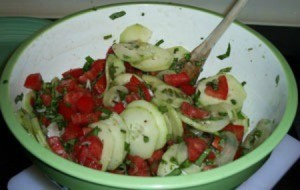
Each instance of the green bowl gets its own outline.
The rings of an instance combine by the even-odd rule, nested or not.
[[[38,144],[25,130],[16,119],[15,113],[19,106],[14,103],[15,97],[22,92],[28,92],[23,86],[26,76],[31,73],[40,72],[46,82],[68,69],[82,66],[84,59],[88,55],[95,58],[103,58],[106,51],[114,41],[118,39],[121,32],[127,26],[137,23],[143,24],[152,30],[153,35],[149,43],[155,43],[161,39],[165,40],[161,47],[169,47],[177,45],[181,45],[190,50],[197,46],[214,28],[223,18],[219,15],[205,10],[181,5],[150,3],[143,3],[139,4],[122,4],[99,7],[74,14],[59,20],[24,43],[11,57],[1,77],[1,110],[7,125],[17,139],[30,154],[32,159],[37,166],[52,179],[61,185],[74,189],[211,189],[231,189],[239,185],[254,173],[264,162],[272,151],[280,142],[287,133],[293,121],[296,111],[298,98],[296,83],[292,72],[287,62],[277,49],[263,37],[243,24],[236,22],[231,25],[216,45],[206,63],[201,77],[216,74],[221,68],[232,67],[231,74],[241,81],[247,81],[245,88],[247,97],[243,110],[250,118],[250,131],[260,119],[267,118],[274,121],[277,126],[271,136],[262,144],[249,154],[231,163],[209,171],[183,176],[157,177],[138,177],[124,176],[102,172],[87,168],[64,159]],[[231,56],[223,61],[217,59],[217,55],[224,54],[229,42],[231,46]],[[124,10],[126,13],[123,17],[113,20],[109,18],[110,14]],[[111,34],[112,38],[106,40],[102,37]]]

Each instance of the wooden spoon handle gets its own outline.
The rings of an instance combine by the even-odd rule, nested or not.
[[[197,58],[203,58],[203,55],[206,59],[205,55],[208,55],[210,51],[214,46],[222,35],[230,25],[235,19],[239,13],[242,8],[244,7],[247,2],[247,0],[237,0],[237,1],[225,17],[213,31],[203,42],[192,51],[192,55],[191,56],[192,60],[200,60]]]

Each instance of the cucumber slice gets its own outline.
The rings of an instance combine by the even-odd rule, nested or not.
[[[121,92],[128,93],[128,89],[126,87],[122,86],[114,86],[104,92],[103,101],[104,106],[109,107],[111,107],[115,105],[114,101],[120,101],[119,92]]]
[[[130,82],[131,77],[134,76],[141,81],[143,80],[138,76],[134,74],[128,73],[123,73],[125,74],[121,74],[117,76],[113,82],[113,85],[120,86],[124,85],[129,82]]]
[[[134,63],[139,62],[148,58],[151,58],[153,55],[153,45],[152,45],[148,43],[135,41],[136,42],[124,43],[120,43],[112,45],[112,48],[117,57],[122,60],[130,63]]]
[[[191,99],[185,94],[180,90],[176,88],[169,85],[159,85],[154,92],[154,96],[160,100],[169,103],[172,107],[177,108],[179,108],[183,102],[187,102],[191,103]]]
[[[174,47],[168,48],[167,50],[172,56],[173,54],[173,58],[179,60],[185,57],[186,54],[191,53],[183,47],[181,46],[176,46]]]
[[[225,75],[228,85],[228,96],[226,100],[222,100],[208,95],[205,92],[206,85],[207,83],[212,81],[213,80],[217,80],[220,75],[214,75],[216,76],[209,77],[199,82],[198,86],[197,87],[197,91],[200,91],[200,95],[198,101],[201,105],[205,106],[217,104],[222,103],[226,103],[232,107],[233,109],[237,109],[237,110],[241,109],[242,106],[246,97],[246,93],[243,87],[239,81],[234,77],[232,75],[226,74],[221,74],[221,75]]]
[[[111,160],[108,165],[107,169],[109,170],[113,170],[117,168],[123,161],[124,157],[125,143],[125,137],[126,133],[123,133],[120,126],[119,127],[119,122],[114,119],[115,118],[117,114],[113,113],[113,116],[105,120],[102,120],[101,123],[103,123],[110,127],[111,132],[114,138],[114,146],[112,155]]]
[[[180,113],[178,113],[182,121],[187,124],[201,131],[207,132],[209,133],[213,133],[218,131],[222,129],[231,122],[228,116],[219,119],[209,120],[193,120],[186,116]]]
[[[234,116],[231,122],[236,125],[240,125],[244,126],[244,132],[245,134],[248,130],[250,121],[247,115],[246,115],[241,111],[235,112],[237,111],[233,112],[234,114]]]
[[[216,157],[215,161],[214,161],[216,165],[221,166],[230,162],[233,161],[235,155],[239,146],[239,145],[238,141],[236,137],[233,133],[228,131],[223,131],[225,132],[221,132],[221,137],[224,141],[224,145],[222,146],[223,148],[219,155]]]
[[[164,118],[160,111],[158,110],[156,106],[155,106],[151,103],[144,100],[136,100],[138,101],[131,102],[131,103],[127,105],[127,108],[142,108],[146,110],[151,113],[154,117],[156,124],[157,127],[159,132],[157,142],[155,148],[155,150],[159,149],[165,146],[165,145],[167,141],[168,129]]]
[[[150,30],[146,27],[140,24],[133,24],[135,25],[128,26],[120,35],[120,42],[123,43],[129,42],[136,41],[148,42],[152,35],[152,31]]]
[[[156,125],[155,117],[147,110],[143,108],[135,107],[131,107],[133,108],[126,108],[121,114],[121,116],[124,120],[128,128],[130,139],[129,137],[130,143],[130,154],[139,156],[143,158],[143,159],[147,159],[151,157],[155,149],[159,135],[159,131],[157,126]]]
[[[153,88],[151,89],[155,89],[158,85],[162,85],[165,84],[163,81],[158,78],[154,76],[148,75],[142,75],[142,79],[148,84]]]
[[[170,146],[167,151],[163,154],[162,159],[162,160],[159,165],[158,168],[157,172],[157,176],[165,176],[172,172],[175,169],[179,168],[179,164],[175,162],[174,163],[174,159],[176,160],[177,151],[178,151],[179,144],[175,144],[171,146]]]
[[[106,61],[105,70],[107,84],[107,88],[111,82],[113,80],[119,75],[123,73],[125,73],[125,66],[123,61],[118,58],[113,54],[109,54],[107,57]]]
[[[115,140],[110,128],[108,125],[100,121],[90,125],[90,127],[94,128],[97,127],[100,129],[98,136],[102,142],[103,143],[103,147],[102,154],[100,161],[100,164],[102,164],[102,171],[106,171],[107,170],[110,163],[111,162],[114,151],[115,145]]]
[[[26,93],[22,103],[23,103],[22,107],[27,113],[28,114],[32,116],[34,116],[33,109],[32,105],[31,104],[32,99],[35,99],[36,97],[34,91],[28,91],[30,92]]]
[[[132,66],[146,72],[155,71],[160,71],[168,69],[171,66],[173,59],[172,55],[166,50],[157,46],[151,45],[151,53],[152,53],[151,57],[148,58],[137,62],[131,63]]]

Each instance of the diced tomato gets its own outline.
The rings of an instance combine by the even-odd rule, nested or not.
[[[197,89],[193,86],[189,84],[184,84],[186,85],[181,85],[180,87],[181,91],[185,93],[185,94],[190,96],[191,95],[195,94],[196,90]]]
[[[79,82],[84,84],[85,83],[89,80],[90,82],[94,81],[97,77],[105,68],[105,62],[107,62],[103,59],[99,59],[101,60],[97,60],[92,64],[91,69],[86,72],[78,78]]]
[[[150,176],[150,169],[148,164],[147,161],[142,158],[138,156],[127,155],[127,159],[130,160],[130,166],[129,164],[128,174],[132,176]]]
[[[183,102],[180,108],[182,113],[190,118],[195,119],[202,119],[207,118],[210,114],[209,112],[202,109],[194,106],[186,102]]]
[[[184,72],[180,72],[182,73],[174,74],[165,74],[164,77],[164,81],[168,84],[173,86],[176,87],[189,84],[190,83],[190,79],[188,75]]]
[[[228,124],[224,129],[223,127],[223,131],[229,131],[235,134],[237,138],[238,141],[241,142],[242,142],[242,141],[244,134],[244,126],[240,125]]]
[[[49,94],[41,94],[41,98],[43,103],[46,107],[50,106],[52,101],[52,96]]]
[[[103,105],[103,98],[98,96],[95,96],[94,94],[94,102],[96,107],[102,107]]]
[[[197,137],[188,137],[184,138],[185,143],[186,142],[188,150],[188,155],[189,161],[194,162],[196,161],[205,150],[207,146],[206,142],[202,139]]]
[[[151,157],[152,158],[150,158],[147,160],[150,166],[150,168],[151,174],[156,175],[158,167],[159,164],[161,160],[164,153],[165,152],[161,149],[155,151],[154,152]]]
[[[77,110],[81,113],[89,113],[93,112],[93,111],[95,107],[95,105],[93,97],[91,96],[90,96],[85,95],[81,97],[77,100],[76,105]]]
[[[65,94],[63,98],[64,102],[74,110],[76,110],[77,106],[76,105],[77,102],[81,97],[90,95],[89,93],[82,91],[73,91],[71,92],[67,92],[69,93]]]
[[[63,78],[73,78],[78,79],[84,72],[82,68],[74,68],[76,69],[71,69],[67,71],[62,74]]]
[[[216,157],[215,153],[212,151],[210,151],[207,157],[207,159],[212,160],[214,160]]]
[[[140,76],[144,73],[142,71],[133,67],[127,62],[124,63],[126,69],[126,73],[130,73],[135,74]]]
[[[105,59],[101,59],[97,60],[92,64],[91,69],[94,69],[97,73],[97,74],[103,71],[104,71],[105,67],[106,61]]]
[[[145,84],[140,84],[140,88],[143,94],[143,97],[145,100],[150,102],[152,99],[152,97],[149,90],[146,86]]]
[[[61,93],[65,92],[63,91],[66,90],[67,92],[76,91],[79,89],[80,89],[80,88],[76,80],[72,78],[69,79],[61,80],[59,84],[56,88],[57,91]]]
[[[82,125],[84,125],[96,122],[97,121],[99,121],[99,116],[100,118],[101,114],[100,112],[96,112],[92,113],[76,113],[71,115],[71,120],[73,124]]]
[[[64,158],[68,158],[69,156],[66,152],[59,138],[60,137],[54,136],[53,137],[47,138],[47,141],[52,151],[58,155]]]
[[[58,113],[62,115],[65,119],[65,120],[70,121],[71,119],[71,115],[75,113],[75,112],[72,108],[62,101],[60,101],[58,105]]]
[[[110,54],[114,54],[114,52],[111,46],[107,51],[106,53],[106,57]]]
[[[68,141],[72,139],[79,138],[77,137],[83,136],[83,132],[81,128],[77,125],[75,125],[71,123],[69,123],[66,127],[62,136],[62,138],[64,141]]]
[[[106,81],[106,76],[103,74],[98,80],[95,84],[93,88],[94,88],[95,91],[99,94],[101,94],[105,91],[107,82]]]
[[[243,155],[243,147],[240,146],[237,151],[234,157],[234,161],[235,160],[239,158]]]
[[[91,132],[93,129],[94,128],[88,127],[82,127],[82,131],[84,136]]]
[[[134,92],[138,92],[138,88],[141,83],[141,82],[137,77],[133,76],[131,77],[129,82],[125,84],[125,86],[129,91]]]
[[[220,137],[215,135],[214,138],[213,143],[212,141],[212,146],[218,150],[220,151],[224,148],[220,145],[220,143],[221,138]]]
[[[44,116],[41,116],[40,120],[42,124],[46,127],[48,127],[48,125],[52,122]]]
[[[98,160],[92,157],[86,157],[85,162],[82,164],[85,166],[93,169],[100,170],[102,169],[102,165],[100,164]]]
[[[25,81],[24,85],[25,87],[33,90],[38,91],[42,89],[43,80],[41,74],[39,73],[36,73],[28,75]]]
[[[125,96],[125,100],[128,104],[129,103],[133,101],[141,99],[137,93],[130,93],[132,94],[128,94]]]
[[[211,86],[213,85],[207,85],[205,89],[205,93],[210,96],[223,100],[226,100],[228,95],[228,85],[226,77],[223,75],[221,76],[219,76],[218,81],[217,88],[215,89]]]
[[[119,103],[115,103],[114,107],[112,108],[112,112],[113,111],[119,114],[123,112],[125,108],[124,104],[121,102],[117,102]]]

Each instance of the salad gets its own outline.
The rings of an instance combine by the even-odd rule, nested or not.
[[[257,146],[271,133],[270,121],[262,120],[250,134],[244,137],[249,127],[249,118],[242,112],[243,104],[246,98],[246,93],[242,84],[233,75],[229,74],[230,68],[224,69],[212,76],[198,80],[190,75],[184,63],[190,59],[190,52],[181,46],[172,47],[166,49],[159,47],[160,43],[154,44],[149,43],[152,33],[146,26],[135,24],[126,28],[121,34],[119,43],[114,43],[108,50],[104,59],[94,59],[88,56],[83,66],[65,71],[60,78],[56,77],[49,82],[44,81],[40,73],[34,73],[27,76],[24,86],[30,90],[25,96],[20,95],[16,98],[16,102],[21,101],[23,106],[18,111],[18,116],[25,129],[42,145],[48,148],[61,157],[93,169],[124,175],[139,176],[165,176],[184,175],[204,171],[221,166],[237,159]]]

